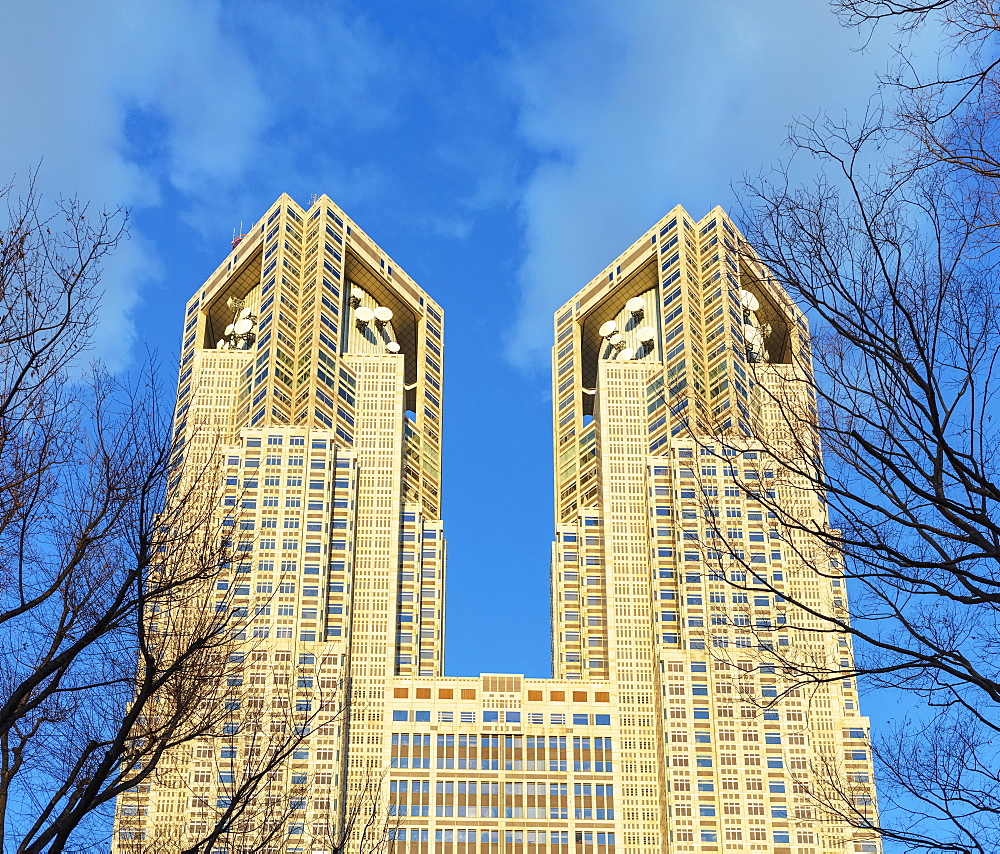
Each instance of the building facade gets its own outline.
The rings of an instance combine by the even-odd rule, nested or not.
[[[810,661],[819,675],[850,667],[850,640],[792,606],[782,592],[823,612],[844,607],[844,591],[836,572],[814,573],[813,543],[780,525],[766,507],[778,495],[804,517],[826,522],[822,504],[767,456],[752,437],[783,422],[774,401],[794,398],[796,373],[809,368],[805,319],[766,275],[720,208],[697,221],[675,208],[556,313],[553,357],[556,529],[551,565],[553,679],[510,674],[443,675],[446,544],[440,516],[443,310],[325,195],[305,209],[283,195],[241,241],[187,305],[175,423],[181,447],[175,483],[217,464],[221,481],[218,523],[232,558],[203,607],[233,610],[246,620],[238,639],[226,747],[209,738],[174,750],[152,782],[119,801],[117,837],[140,849],[181,850],[216,824],[254,750],[244,718],[253,709],[259,722],[308,716],[295,749],[269,779],[270,831],[264,844],[225,834],[213,846],[221,851],[332,852],[348,825],[346,850],[417,852],[585,852],[595,854],[741,850],[793,854],[874,853],[875,841],[830,814],[831,791],[863,815],[875,809],[866,728],[851,679],[805,679],[789,662]]]

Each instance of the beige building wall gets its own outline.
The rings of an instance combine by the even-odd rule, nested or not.
[[[855,687],[848,679],[801,688],[781,665],[796,655],[835,670],[850,663],[849,638],[790,631],[814,618],[792,612],[782,589],[822,610],[845,607],[840,581],[805,569],[813,544],[770,519],[760,489],[782,494],[801,516],[827,523],[819,500],[763,454],[753,436],[781,437],[783,406],[808,406],[795,379],[808,359],[808,331],[801,315],[771,282],[720,208],[696,222],[676,207],[556,313],[553,355],[556,533],[552,551],[553,680],[494,673],[465,678],[443,676],[445,550],[440,504],[443,311],[325,196],[304,209],[283,195],[187,305],[176,421],[184,446],[177,477],[218,465],[223,485],[217,524],[232,531],[233,573],[215,599],[246,617],[245,676],[233,689],[232,743],[193,744],[171,755],[156,780],[119,803],[119,841],[188,840],[210,824],[238,764],[252,749],[238,721],[290,720],[307,709],[315,727],[269,794],[283,829],[268,850],[326,853],[343,817],[371,803],[387,843],[398,852],[568,852],[767,851],[776,854],[868,854],[875,844],[823,812],[824,775],[848,782],[855,807],[872,810],[871,769]]]
[[[850,664],[850,639],[831,632],[792,632],[790,626],[819,629],[821,620],[793,610],[782,592],[828,613],[844,606],[844,592],[834,570],[823,578],[806,567],[817,562],[814,543],[780,525],[767,508],[778,497],[801,520],[827,524],[820,499],[764,455],[756,436],[775,448],[788,425],[781,405],[805,410],[800,373],[808,366],[808,331],[803,316],[771,281],[720,208],[696,222],[676,207],[556,313],[553,382],[558,532],[553,561],[554,668],[559,675],[584,681],[612,678],[622,698],[622,733],[640,772],[651,752],[654,768],[635,778],[636,808],[624,815],[625,850],[763,850],[811,852],[869,850],[876,843],[831,820],[821,804],[828,776],[847,784],[853,809],[873,810],[871,770],[864,744],[868,721],[859,714],[854,683],[835,679],[804,688],[784,667],[791,661],[830,675]],[[645,844],[647,827],[657,841]],[[596,653],[607,643],[607,659]]]

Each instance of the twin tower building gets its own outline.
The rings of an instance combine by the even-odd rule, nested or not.
[[[269,773],[261,818],[218,833],[211,850],[327,854],[344,851],[642,854],[737,851],[783,854],[875,853],[874,834],[852,827],[875,809],[866,727],[853,679],[830,676],[851,666],[851,642],[821,619],[845,604],[835,556],[817,573],[817,545],[768,511],[777,502],[825,525],[823,502],[761,448],[754,436],[781,433],[782,401],[801,402],[810,349],[806,321],[718,207],[698,222],[676,207],[555,313],[552,386],[556,528],[551,563],[553,679],[503,674],[443,675],[446,547],[440,509],[444,314],[440,306],[325,195],[304,208],[282,195],[186,304],[175,426],[181,457],[177,475],[218,471],[219,508],[210,515],[231,554],[200,605],[244,617],[230,660],[240,662],[219,734],[174,748],[148,785],[119,801],[118,847],[183,851],[216,827],[246,766],[261,752],[243,721],[251,708],[260,720],[301,715],[295,743]],[[817,676],[790,666],[813,661]]]

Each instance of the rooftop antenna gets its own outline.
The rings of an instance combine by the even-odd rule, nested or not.
[[[760,306],[759,301],[756,296],[749,291],[740,289],[740,300],[743,307],[750,311],[757,311]]]
[[[355,316],[356,324],[359,329],[364,329],[367,325],[374,317],[374,311],[370,308],[364,306],[360,306],[355,311]]]
[[[373,314],[375,320],[376,326],[380,329],[384,328],[389,321],[391,321],[393,314],[392,310],[387,307],[381,306],[375,308]]]
[[[255,340],[256,336],[254,330],[257,320],[245,298],[238,298],[230,296],[226,301],[226,305],[233,314],[233,320],[225,328],[224,337],[217,342],[217,349],[227,349],[248,350]]]
[[[745,290],[740,290],[740,300],[743,307],[744,321],[743,328],[747,359],[750,364],[768,360],[765,345],[765,337],[770,334],[770,325],[766,324],[763,329],[755,313],[761,307],[755,295]]]
[[[241,219],[238,234],[236,229],[234,228],[231,246],[234,250],[247,235],[243,231],[243,223]]]

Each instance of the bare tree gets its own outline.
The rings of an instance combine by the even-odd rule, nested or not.
[[[1000,603],[1000,412],[997,407],[1000,334],[997,264],[996,122],[1000,112],[997,12],[984,0],[917,3],[842,0],[835,5],[851,24],[890,19],[909,33],[930,15],[940,16],[953,64],[968,63],[960,72],[926,83],[895,76],[896,107],[874,112],[854,126],[823,119],[795,126],[791,140],[797,159],[811,158],[818,174],[811,186],[793,182],[790,167],[746,184],[743,217],[746,274],[773,277],[811,318],[813,363],[753,366],[758,403],[779,419],[779,427],[751,438],[776,464],[776,489],[770,495],[751,482],[741,485],[767,506],[775,533],[810,571],[851,589],[850,609],[841,596],[830,607],[800,598],[791,602],[787,630],[800,635],[844,631],[856,637],[855,659],[814,660],[790,647],[772,650],[794,688],[860,675],[863,685],[891,691],[899,710],[896,723],[872,743],[880,789],[880,815],[830,768],[820,797],[827,808],[909,850],[992,852],[1000,847],[1000,668],[997,655]],[[833,526],[796,511],[796,493],[824,496]]]
[[[930,168],[946,171],[961,184],[953,188],[967,198],[970,226],[984,230],[979,239],[992,240],[992,230],[1000,221],[996,200],[1000,175],[1000,156],[996,143],[1000,117],[1000,11],[992,0],[834,0],[833,7],[846,24],[874,32],[880,23],[893,25],[901,39],[897,61],[881,81],[891,106],[881,119],[909,148],[891,167],[897,173]],[[908,53],[911,36],[929,31],[941,34],[938,62],[928,71]]]
[[[158,854],[163,851],[202,854],[220,849],[245,854],[283,850],[289,844],[337,854],[348,851],[369,854],[385,850],[392,824],[385,795],[383,775],[373,774],[347,803],[340,803],[333,772],[317,772],[309,760],[318,758],[323,736],[335,736],[329,743],[338,743],[343,719],[342,690],[321,691],[305,710],[292,687],[282,690],[281,664],[272,664],[273,654],[260,650],[247,654],[243,660],[252,681],[243,693],[231,687],[240,677],[227,677],[229,704],[240,704],[241,710],[228,709],[221,733],[206,732],[160,762],[150,778],[160,797],[173,792],[186,804],[181,817],[167,815],[161,822],[147,818],[149,786],[137,786],[119,798],[116,849],[127,854]],[[262,689],[252,676],[266,671],[253,668],[277,668],[278,691]],[[292,685],[317,669],[302,666],[291,669],[297,676]]]
[[[218,491],[223,480],[214,461],[179,478],[170,417],[152,365],[128,381],[84,364],[100,302],[100,264],[125,236],[125,212],[93,212],[75,200],[62,201],[47,218],[33,184],[22,199],[9,187],[0,193],[8,213],[0,239],[0,737],[0,838],[5,851],[30,853],[105,848],[117,799],[121,849],[208,852],[218,840],[251,830],[240,846],[246,851],[267,850],[287,828],[298,801],[285,780],[302,744],[317,730],[338,724],[342,692],[335,684],[319,694],[317,706],[288,702],[266,709],[254,685],[244,683],[257,652],[245,636],[252,611],[226,582],[241,542],[223,522]],[[182,839],[142,841],[142,804],[151,784],[167,778],[183,789],[190,787],[185,760],[201,748],[220,758],[237,737],[245,750],[238,767],[215,771],[219,798],[197,810]]]

